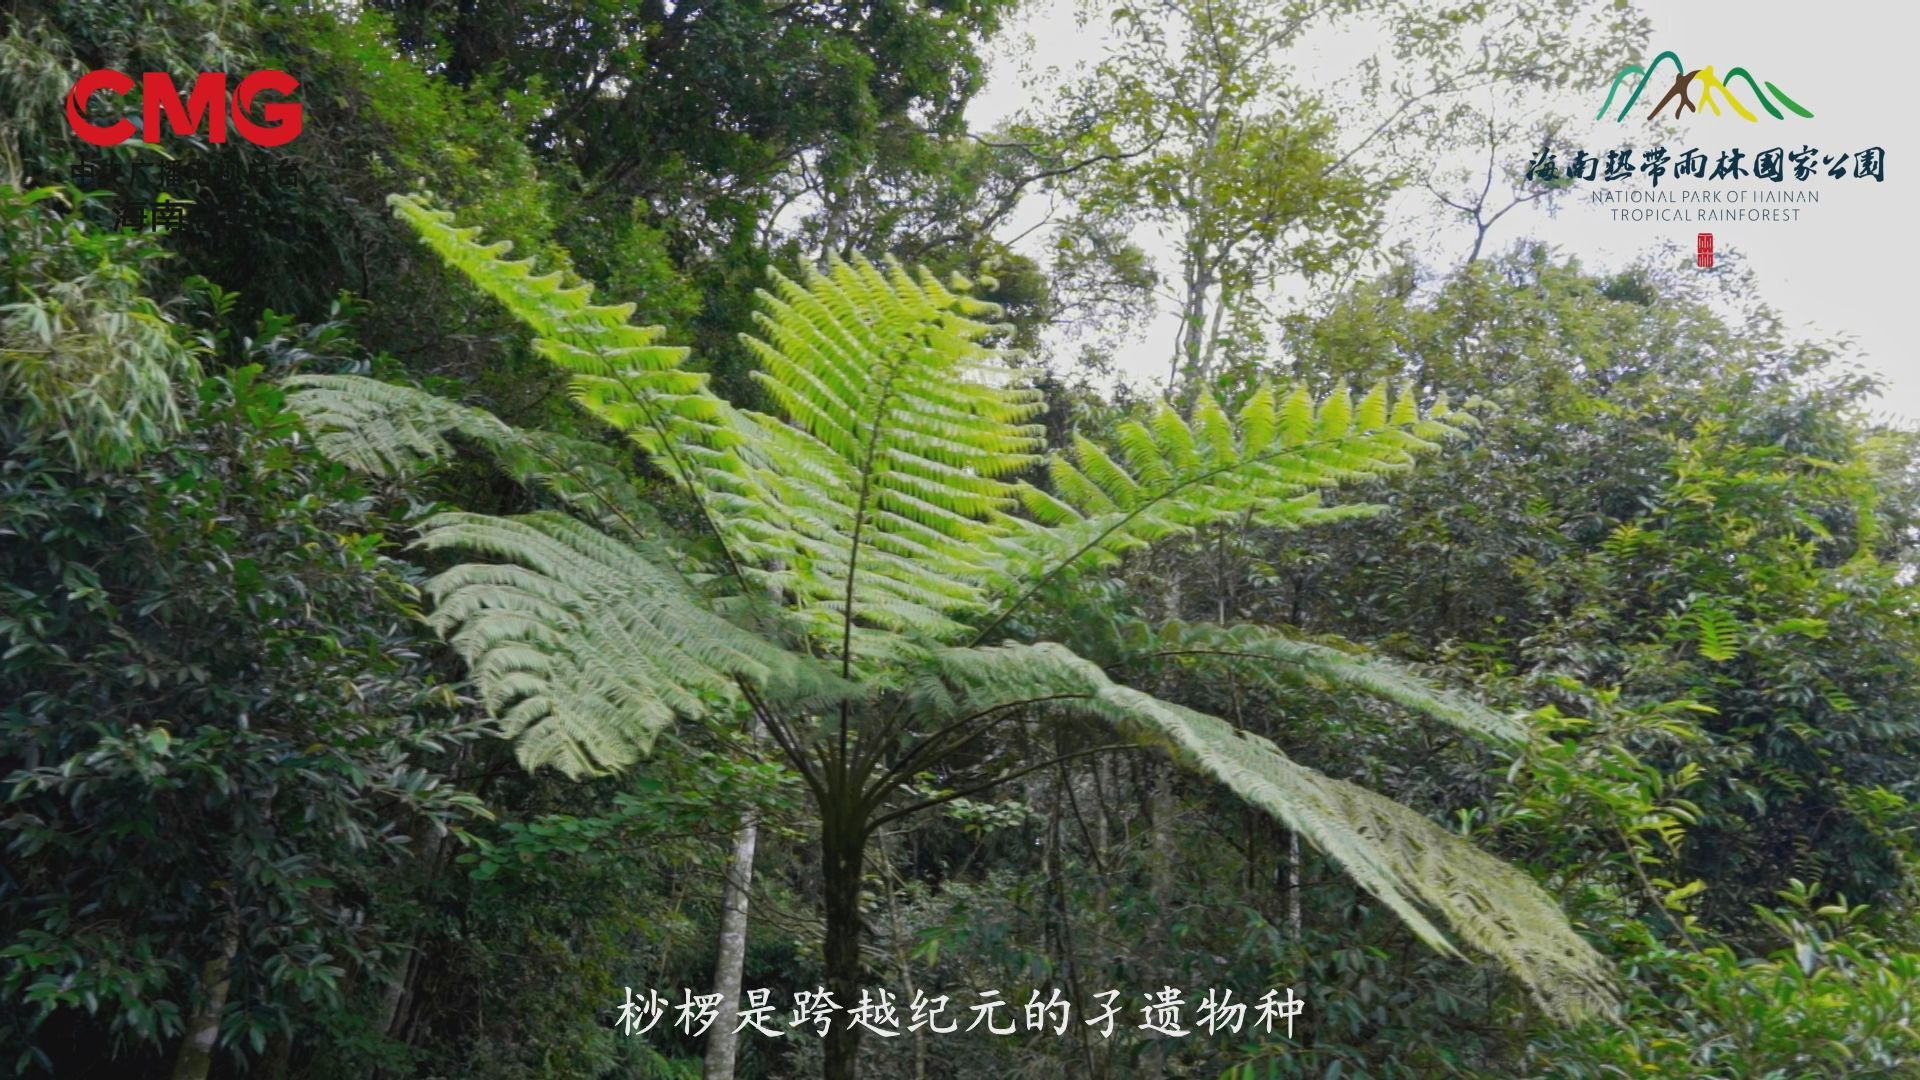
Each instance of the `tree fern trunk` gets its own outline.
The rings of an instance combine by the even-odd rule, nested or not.
[[[822,862],[825,916],[824,964],[829,992],[843,1011],[857,1004],[861,980],[860,945],[862,930],[859,902],[865,834],[864,825],[853,814],[829,812],[823,815]],[[860,1031],[846,1022],[844,1015],[836,1016],[825,1040],[825,1080],[857,1080],[857,1055]]]

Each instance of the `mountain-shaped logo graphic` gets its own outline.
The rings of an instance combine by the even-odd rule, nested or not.
[[[1775,119],[1786,119],[1774,101],[1804,119],[1814,115],[1772,83],[1754,78],[1743,66],[1730,69],[1722,80],[1711,67],[1687,70],[1672,50],[1659,53],[1645,68],[1635,65],[1624,66],[1615,76],[1606,99],[1595,118],[1602,119],[1607,115],[1623,82],[1636,75],[1640,78],[1614,120],[1623,122],[1664,62],[1671,62],[1675,74],[1670,87],[1646,119],[1650,122],[1661,117],[1671,103],[1675,120],[1687,112],[1699,113],[1704,107],[1716,116],[1722,115],[1716,91],[1736,115],[1750,122],[1757,122],[1759,118],[1735,96],[1730,85],[1741,79],[1762,108]],[[1699,90],[1698,105],[1693,99],[1691,91],[1697,86]]]

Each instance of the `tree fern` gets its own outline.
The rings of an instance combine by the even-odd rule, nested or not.
[[[956,616],[980,607],[996,569],[991,541],[1006,533],[1003,512],[1015,504],[1017,488],[1003,478],[1034,463],[1041,429],[1028,423],[1044,403],[984,340],[996,328],[974,317],[992,309],[943,286],[929,275],[855,260],[790,279],[776,274],[756,319],[761,334],[744,339],[762,367],[755,375],[783,416],[740,415],[736,453],[698,455],[720,532],[763,584],[792,597],[845,666],[859,652],[885,656],[897,650],[892,634],[937,641],[964,631]]]
[[[290,403],[305,416],[323,452],[373,475],[392,476],[448,457],[454,435],[485,448],[514,479],[546,490],[595,527],[551,512],[509,518],[443,513],[424,522],[417,546],[493,556],[502,562],[460,564],[428,582],[436,604],[430,620],[466,658],[486,702],[528,768],[552,765],[571,775],[608,771],[632,762],[676,716],[695,720],[737,702],[740,681],[791,700],[837,701],[847,688],[829,672],[716,615],[715,610],[746,606],[702,593],[672,568],[685,557],[605,447],[547,433],[516,430],[489,413],[413,389],[353,376],[292,377]]]
[[[396,211],[438,252],[531,327],[539,350],[570,373],[575,400],[640,446],[697,501],[724,552],[726,591],[679,572],[694,544],[666,542],[613,461],[594,447],[511,431],[486,413],[360,379],[302,379],[294,396],[331,454],[384,473],[445,456],[456,439],[487,447],[513,475],[552,490],[573,510],[503,518],[451,513],[428,521],[420,543],[494,559],[458,566],[434,579],[435,622],[466,658],[525,762],[580,772],[616,767],[646,749],[666,724],[749,701],[820,807],[829,987],[852,996],[859,980],[859,873],[866,838],[879,823],[917,808],[896,801],[914,775],[980,739],[996,717],[1068,708],[1094,715],[1217,780],[1315,843],[1437,949],[1465,945],[1499,959],[1555,1015],[1573,1017],[1610,1006],[1606,969],[1528,878],[1401,805],[1288,760],[1271,742],[1133,688],[1058,644],[958,645],[991,637],[1047,582],[1112,562],[1130,549],[1204,526],[1246,521],[1288,528],[1374,512],[1368,505],[1323,506],[1322,491],[1400,470],[1472,421],[1439,405],[1423,416],[1410,395],[1376,387],[1360,400],[1262,388],[1232,417],[1203,394],[1189,417],[1168,409],[1118,428],[1110,446],[1083,437],[1051,460],[1040,457],[1039,396],[993,344],[992,309],[925,273],[856,259],[773,279],[747,341],[771,414],[721,401],[652,330],[628,325],[630,308],[592,305],[590,291],[514,261],[414,198],[395,198]],[[1264,628],[1175,626],[1136,630],[1124,650],[1136,662],[1231,665],[1258,678],[1319,680],[1380,696],[1495,741],[1523,739],[1521,726],[1400,667]],[[830,1076],[852,1075],[851,1037],[834,1030],[826,1053]],[[753,623],[728,617],[764,596],[785,606],[785,619]],[[1045,464],[1044,487],[1020,478]]]
[[[592,305],[589,284],[568,285],[562,272],[535,273],[533,259],[508,260],[511,242],[479,243],[477,229],[456,227],[450,213],[430,207],[420,196],[392,195],[389,204],[441,258],[505,306],[535,333],[534,347],[553,364],[570,373],[572,394],[581,405],[651,453],[671,453],[673,439],[690,439],[711,428],[725,403],[707,389],[707,376],[683,368],[688,349],[657,344],[663,328],[632,325],[633,304]]]

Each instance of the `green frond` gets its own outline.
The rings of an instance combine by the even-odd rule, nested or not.
[[[483,409],[452,402],[417,389],[356,376],[307,376],[287,378],[289,405],[303,416],[320,450],[333,459],[376,476],[391,477],[446,460],[454,452],[448,438],[458,435],[485,450],[505,473],[518,482],[546,490],[599,526],[638,541],[664,535],[654,510],[634,488],[618,453],[606,446],[539,431],[514,429]]]
[[[984,585],[995,575],[995,541],[1009,532],[1003,520],[1017,507],[1020,488],[1003,478],[1036,462],[1041,430],[1028,422],[1044,405],[985,340],[997,328],[976,318],[994,309],[944,287],[928,273],[856,259],[805,270],[797,280],[775,274],[756,314],[758,333],[743,339],[760,366],[755,376],[780,411],[777,417],[741,412],[733,418],[735,441],[724,454],[694,454],[721,533],[757,576],[821,618],[812,621],[828,650],[862,655],[888,633],[935,641],[962,632],[957,617],[982,605]]]
[[[1742,651],[1745,628],[1738,618],[1720,602],[1710,597],[1693,601],[1683,614],[1668,620],[1680,634],[1693,640],[1701,657],[1714,662],[1724,662],[1734,658]]]
[[[696,719],[735,707],[742,679],[787,702],[819,706],[846,698],[846,685],[824,669],[714,612],[717,607],[764,619],[743,597],[707,598],[671,569],[683,557],[663,544],[669,533],[629,481],[617,454],[597,444],[511,428],[489,413],[413,389],[351,376],[307,376],[291,379],[290,402],[306,419],[324,453],[376,475],[395,475],[448,457],[455,436],[485,449],[509,475],[557,495],[580,519],[552,512],[504,519],[470,514],[438,514],[423,525],[417,547],[459,550],[498,561],[459,564],[429,582],[435,605],[429,621],[464,656],[488,707],[528,768],[551,765],[571,775],[606,771],[634,761],[675,717]]]
[[[1231,665],[1236,674],[1275,686],[1306,679],[1358,691],[1437,719],[1475,737],[1510,745],[1525,743],[1531,731],[1518,717],[1497,713],[1465,695],[1434,684],[1400,663],[1370,654],[1349,643],[1310,640],[1288,635],[1275,628],[1251,624],[1219,624],[1175,622],[1157,625],[1134,621],[1124,628],[1122,646],[1132,659],[1176,659],[1189,662]]]
[[[977,712],[1041,701],[1098,715],[1138,741],[1164,748],[1183,766],[1211,777],[1304,837],[1395,913],[1428,945],[1448,955],[1456,954],[1455,939],[1495,960],[1522,982],[1545,1011],[1567,1021],[1612,1013],[1617,1004],[1612,974],[1604,960],[1569,925],[1554,901],[1524,872],[1483,851],[1402,804],[1291,761],[1271,741],[1236,728],[1225,721],[1112,682],[1101,668],[1054,643],[934,651],[913,691],[930,709]]]
[[[561,273],[536,274],[531,259],[509,260],[510,242],[480,243],[477,229],[456,227],[450,213],[430,207],[422,196],[395,194],[388,199],[397,216],[409,224],[440,257],[500,303],[535,333],[534,347],[553,364],[571,373],[570,390],[576,401],[652,454],[663,452],[677,439],[700,441],[723,437],[723,426],[716,426],[726,403],[708,390],[706,375],[682,368],[689,350],[657,344],[662,327],[632,325],[633,304],[594,305],[591,285],[567,285]]]
[[[1000,548],[1008,563],[1001,590],[1013,591],[1067,568],[1102,564],[1130,549],[1214,523],[1245,520],[1271,527],[1292,528],[1376,513],[1379,508],[1363,504],[1323,507],[1320,492],[1403,470],[1472,423],[1472,415],[1452,413],[1442,401],[1423,417],[1408,390],[1395,397],[1378,385],[1355,407],[1345,390],[1334,392],[1316,407],[1303,387],[1282,396],[1272,385],[1259,388],[1234,419],[1209,395],[1201,393],[1188,420],[1163,403],[1150,418],[1118,424],[1110,447],[1077,436],[1070,449],[1049,459],[1050,494],[1021,489],[1018,499],[1046,529],[1012,526]]]
[[[303,416],[319,450],[329,457],[359,471],[385,478],[404,476],[424,465],[439,464],[454,452],[446,437],[457,432],[485,445],[513,436],[511,428],[487,412],[458,404],[420,390],[357,376],[295,375],[284,381],[289,388],[288,405]]]
[[[829,672],[716,615],[685,579],[648,559],[641,551],[562,513],[538,513],[508,518],[446,512],[427,520],[415,545],[428,550],[459,549],[501,561],[457,565],[428,582],[435,607],[429,622],[464,656],[487,705],[529,769],[551,764],[571,776],[602,772],[632,763],[677,716],[695,720],[735,706],[740,680],[784,697],[832,698],[844,690]]]

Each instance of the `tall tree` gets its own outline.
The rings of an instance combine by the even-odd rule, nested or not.
[[[1311,275],[1334,267],[1373,238],[1383,190],[1336,157],[1337,127],[1312,96],[1292,88],[1281,58],[1322,12],[1318,4],[1275,4],[1267,0],[1126,3],[1113,12],[1117,42],[1086,83],[1072,92],[1073,115],[1100,118],[1084,136],[1105,156],[1097,164],[1062,178],[1084,218],[1077,236],[1144,225],[1171,252],[1179,276],[1160,293],[1180,314],[1168,371],[1168,388],[1187,398],[1216,375],[1230,312],[1257,310],[1273,285],[1290,275]]]
[[[1414,227],[1457,214],[1473,226],[1476,255],[1494,224],[1517,206],[1553,194],[1549,188],[1516,180],[1513,160],[1558,122],[1543,102],[1567,86],[1597,79],[1645,36],[1645,21],[1624,4],[1599,13],[1573,0],[1545,4],[1489,3],[1444,7],[1388,0],[1131,0],[1116,6],[1083,5],[1089,32],[1104,20],[1113,38],[1101,61],[1042,108],[1018,114],[1023,126],[1047,131],[1086,167],[1061,169],[1050,185],[1071,208],[1052,235],[1059,302],[1072,309],[1117,292],[1133,296],[1138,309],[1176,315],[1166,387],[1181,400],[1229,368],[1245,383],[1261,360],[1290,299],[1360,268],[1402,219],[1388,216],[1390,194],[1423,189],[1441,204],[1414,216]],[[1324,57],[1350,54],[1352,65],[1336,67]],[[1354,53],[1353,42],[1378,42]]]

